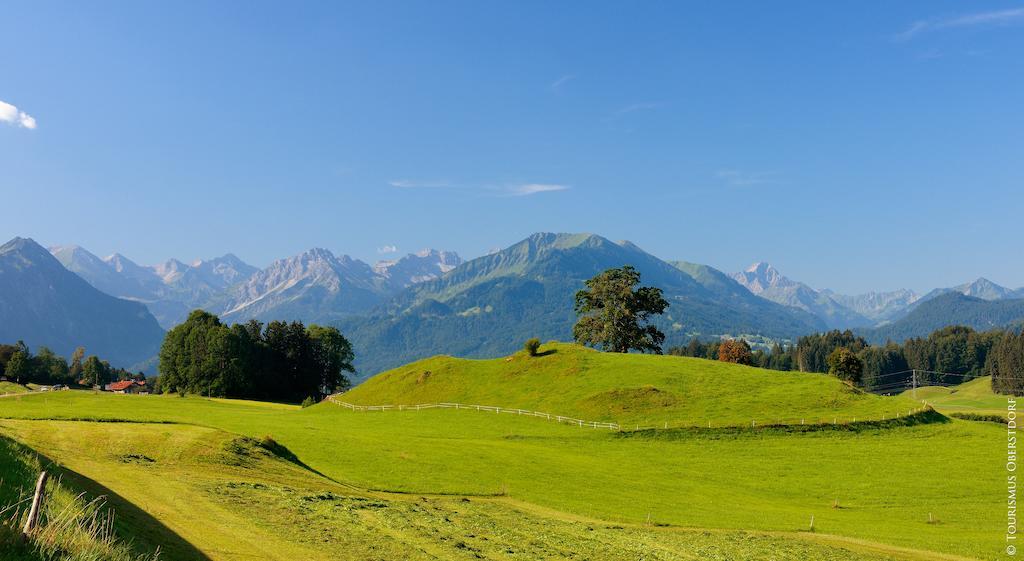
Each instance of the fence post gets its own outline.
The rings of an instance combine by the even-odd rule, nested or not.
[[[32,503],[27,520],[23,529],[23,533],[26,537],[36,526],[42,505],[45,486],[48,476],[47,471],[42,471],[38,479]]]

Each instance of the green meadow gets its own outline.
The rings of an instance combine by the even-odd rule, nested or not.
[[[991,376],[984,376],[953,387],[940,387],[934,386],[918,388],[916,392],[909,390],[902,394],[908,398],[916,395],[917,399],[925,402],[942,412],[984,415],[997,415],[1005,417],[1007,412],[1007,396],[996,394],[991,390]]]
[[[118,531],[143,552],[159,544],[170,559],[396,559],[921,559],[999,559],[1003,548],[1005,429],[996,424],[950,419],[933,413],[879,423],[862,420],[920,404],[904,397],[884,398],[857,392],[826,376],[771,372],[679,357],[610,356],[561,345],[545,356],[476,361],[434,358],[380,375],[341,398],[358,403],[383,404],[452,401],[526,408],[597,419],[660,423],[681,428],[616,431],[578,427],[526,416],[451,409],[355,412],[327,401],[310,408],[194,397],[117,395],[74,391],[14,396],[0,402],[0,435],[27,445],[63,467],[69,481],[90,492],[107,495],[118,514]],[[749,427],[750,416],[760,419],[819,418],[861,419],[857,422]],[[668,401],[635,400],[635,388],[670,397]]]

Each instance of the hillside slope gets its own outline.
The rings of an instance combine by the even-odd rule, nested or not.
[[[70,356],[76,346],[84,346],[89,354],[95,354],[110,361],[114,366],[129,367],[156,354],[163,337],[163,331],[143,304],[116,298],[101,292],[67,269],[45,249],[30,239],[16,238],[0,247],[0,342],[24,340],[32,349],[43,344],[62,356]]]
[[[992,389],[991,376],[983,376],[952,387],[927,386],[903,392],[903,396],[910,397],[915,396],[919,400],[925,401],[939,411],[946,413],[970,413],[982,415],[999,415],[1005,417],[1007,413],[1007,396],[995,393]]]
[[[361,405],[404,404],[452,402],[528,409],[595,420],[629,423],[668,423],[672,426],[704,425],[709,421],[716,426],[749,424],[754,419],[763,424],[806,418],[808,423],[838,417],[842,420],[878,418],[906,412],[921,405],[907,398],[886,398],[863,393],[830,376],[793,372],[780,372],[687,357],[602,353],[572,344],[550,343],[541,347],[542,356],[530,357],[521,352],[506,358],[479,361],[441,356],[419,361],[375,376],[343,395],[340,400]]]

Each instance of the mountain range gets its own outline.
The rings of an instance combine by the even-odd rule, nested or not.
[[[47,285],[57,263],[96,291],[149,313],[166,329],[181,321],[192,308],[203,307],[230,322],[279,319],[338,325],[355,344],[361,375],[437,353],[472,357],[494,356],[516,350],[525,338],[569,339],[574,320],[573,296],[586,279],[608,268],[629,264],[641,271],[643,283],[661,287],[672,306],[656,322],[667,335],[666,345],[680,344],[693,337],[742,336],[785,339],[833,328],[852,328],[874,339],[927,335],[920,330],[940,322],[990,326],[981,315],[991,315],[998,326],[1018,321],[1015,299],[1024,296],[1024,291],[1007,289],[983,279],[919,296],[908,289],[851,296],[814,288],[787,278],[768,263],[756,263],[745,271],[729,275],[707,265],[659,259],[627,241],[614,242],[597,235],[538,233],[500,251],[465,262],[454,252],[429,250],[371,264],[317,247],[258,269],[230,254],[189,264],[172,259],[153,266],[138,265],[118,253],[102,259],[78,246],[51,247],[48,253],[29,240],[14,239],[11,244],[36,247],[22,259],[44,267],[31,283]],[[13,326],[7,339],[32,331],[49,316],[58,317],[63,309],[41,310],[35,315],[0,313],[0,321]],[[0,304],[16,302],[39,288],[1,277]],[[163,332],[143,329],[154,340],[138,346],[152,349]],[[949,294],[971,300],[949,305]],[[59,348],[75,345],[73,332],[65,333],[69,340]],[[60,300],[62,307],[81,295]]]
[[[382,261],[372,266],[345,255],[337,257],[327,249],[315,248],[289,258],[276,261],[263,270],[253,267],[232,254],[186,264],[173,258],[154,266],[142,266],[117,253],[102,259],[77,245],[50,247],[49,251],[69,270],[77,274],[99,290],[116,297],[143,303],[166,330],[183,320],[192,309],[203,308],[223,316],[228,321],[263,320],[285,318],[327,323],[348,314],[364,312],[394,293],[412,284],[437,277],[462,262],[454,252],[427,250],[395,260]]]
[[[829,327],[838,329],[882,327],[907,316],[919,307],[943,295],[954,294],[985,301],[1000,301],[1024,298],[1024,288],[1014,290],[1004,287],[984,278],[952,287],[935,289],[921,296],[910,290],[902,289],[889,292],[873,292],[857,295],[843,295],[827,289],[819,290],[788,278],[767,262],[758,262],[744,271],[732,275],[734,279],[755,294],[781,304],[807,310],[824,321]],[[988,307],[992,310],[998,309],[1000,305],[996,304]],[[956,313],[950,310],[949,318],[957,317]],[[970,325],[971,321],[963,321],[963,325]],[[912,317],[910,323],[917,324]],[[893,333],[902,332],[896,329]]]

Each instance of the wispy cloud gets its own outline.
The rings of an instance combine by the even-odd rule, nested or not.
[[[401,179],[397,180],[389,181],[388,184],[393,187],[402,188],[444,188],[454,186],[448,181],[440,180],[422,181]]]
[[[725,183],[730,186],[740,187],[775,183],[779,183],[778,172],[746,172],[739,170],[728,169],[717,172],[716,176]]]
[[[503,188],[504,193],[509,196],[527,196],[541,193],[550,192],[562,191],[570,189],[569,185],[555,184],[529,183],[525,184],[512,185]]]
[[[35,118],[20,110],[15,106],[6,102],[0,101],[0,122],[4,122],[16,126],[29,129],[35,129],[37,125]]]
[[[384,245],[384,246],[377,248],[377,254],[388,254],[395,253],[399,250],[396,245]]]
[[[622,115],[639,111],[653,110],[661,106],[661,104],[652,102],[643,102],[641,103],[636,103],[625,106],[615,111],[614,115]]]
[[[949,29],[985,26],[1007,25],[1024,22],[1024,8],[1014,8],[1002,10],[974,13],[945,18],[933,18],[914,22],[903,31],[893,37],[899,41],[906,41],[928,32]]]
[[[519,183],[463,184],[446,181],[429,181],[395,180],[387,183],[394,187],[404,189],[448,189],[465,191],[469,192],[476,191],[486,195],[494,196],[511,197],[527,196],[541,193],[568,190],[570,186],[562,184],[546,183]]]
[[[555,92],[559,92],[564,85],[570,81],[575,79],[576,75],[572,74],[568,74],[562,76],[550,84],[550,89]]]

